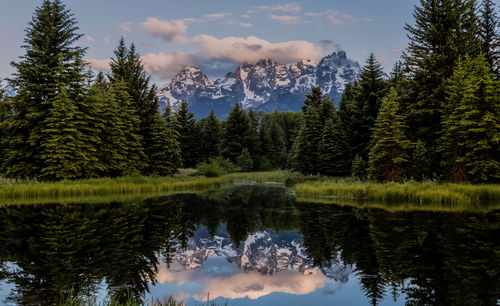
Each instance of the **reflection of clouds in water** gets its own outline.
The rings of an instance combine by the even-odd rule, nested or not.
[[[162,264],[157,275],[157,281],[160,283],[167,283],[180,285],[195,282],[201,285],[201,289],[194,293],[192,297],[197,300],[201,301],[206,299],[208,292],[211,298],[216,298],[221,297],[230,299],[243,298],[247,297],[251,299],[255,299],[276,292],[294,294],[307,294],[313,292],[319,288],[325,288],[325,291],[329,291],[334,292],[326,278],[321,272],[306,275],[299,272],[286,270],[272,275],[262,275],[257,272],[244,272],[239,270],[223,273],[214,273],[214,269],[182,270],[178,265],[173,263],[170,271]],[[183,292],[178,292],[182,297],[183,301],[187,298],[187,294]]]

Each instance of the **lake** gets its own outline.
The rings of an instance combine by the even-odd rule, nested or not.
[[[173,195],[120,202],[82,204],[35,204],[0,206],[0,303],[9,305],[24,304],[38,305],[59,303],[66,296],[94,296],[99,303],[111,296],[120,300],[132,295],[145,301],[173,296],[189,305],[199,305],[209,297],[219,304],[244,305],[496,305],[500,300],[500,209],[450,212],[415,210],[398,211],[375,208],[304,202],[296,200],[286,189],[278,186],[241,185],[202,193]]]

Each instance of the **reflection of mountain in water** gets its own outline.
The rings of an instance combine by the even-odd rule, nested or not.
[[[306,274],[322,273],[326,277],[336,281],[347,282],[349,277],[354,267],[344,265],[338,254],[332,258],[330,264],[322,267],[315,267],[312,261],[308,259],[304,252],[302,236],[297,232],[286,232],[277,234],[271,230],[253,233],[238,247],[232,242],[225,229],[220,230],[212,239],[202,226],[189,241],[186,250],[178,249],[175,255],[175,259],[188,270],[200,268],[205,260],[214,255],[222,257],[228,261],[232,262],[245,271],[257,271],[262,274],[269,275],[286,270],[296,271]]]

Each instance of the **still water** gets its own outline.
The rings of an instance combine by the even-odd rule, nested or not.
[[[218,303],[239,305],[496,305],[500,298],[500,209],[483,212],[433,212],[421,211],[393,212],[378,208],[359,208],[326,204],[298,202],[284,188],[254,185],[233,187],[200,194],[180,194],[138,201],[84,204],[13,205],[0,207],[0,304],[53,304],[61,301],[61,296],[95,296],[98,302],[110,296],[119,298],[132,294],[146,301],[171,295],[191,306],[207,300],[207,295]]]

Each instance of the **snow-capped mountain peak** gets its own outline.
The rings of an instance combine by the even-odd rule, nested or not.
[[[283,111],[300,111],[305,95],[310,91],[312,86],[320,86],[325,94],[338,103],[346,84],[354,82],[360,75],[361,69],[358,63],[347,58],[346,52],[340,51],[327,55],[318,62],[308,59],[301,60],[295,64],[288,66],[267,58],[259,60],[255,64],[245,63],[238,65],[233,73],[228,73],[223,77],[213,81],[204,75],[199,67],[191,66],[185,67],[172,81],[161,88],[158,93],[162,104],[169,100],[175,106],[180,99],[186,99],[191,110],[198,117],[205,117],[213,108],[218,116],[225,117],[236,102],[246,109],[252,108],[256,110],[272,111],[276,109]]]

